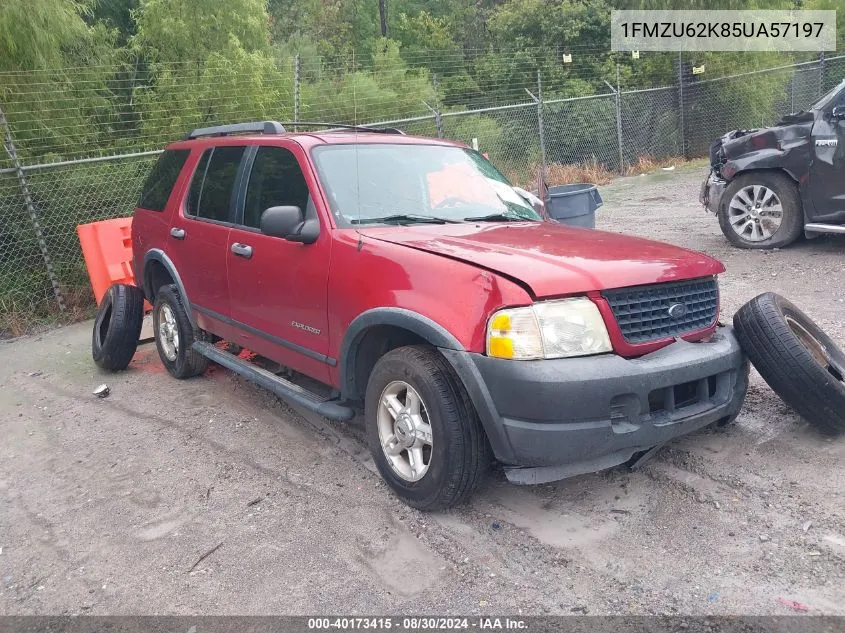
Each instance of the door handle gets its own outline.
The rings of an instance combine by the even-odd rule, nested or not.
[[[234,255],[248,259],[251,258],[253,251],[252,247],[248,245],[240,243],[233,243],[230,250]]]
[[[170,231],[170,235],[174,238],[180,240],[184,240],[186,236],[186,232],[184,229],[173,227]]]

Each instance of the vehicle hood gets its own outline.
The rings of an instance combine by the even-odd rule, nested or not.
[[[776,126],[765,128],[745,130],[734,130],[724,135],[719,141],[725,158],[729,160],[749,153],[767,149],[784,151],[798,143],[804,143],[811,135],[814,118],[811,112],[788,115]]]
[[[359,231],[364,236],[458,260],[508,277],[528,287],[536,299],[714,275],[724,271],[724,265],[705,254],[662,243],[606,232],[569,227],[551,222],[479,223],[367,228]]]

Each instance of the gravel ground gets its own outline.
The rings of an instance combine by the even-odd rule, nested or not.
[[[799,601],[813,614],[845,614],[845,441],[820,438],[754,375],[747,405],[734,427],[700,432],[670,445],[639,472],[616,470],[537,487],[514,487],[496,472],[470,505],[445,513],[424,515],[397,502],[374,472],[356,423],[341,426],[295,410],[223,369],[212,369],[202,378],[180,382],[166,375],[151,344],[141,347],[129,371],[116,375],[100,375],[90,359],[90,322],[0,345],[0,612],[7,614],[278,614],[338,613],[683,614],[792,614],[785,601]],[[646,236],[706,251],[726,262],[722,293],[726,318],[752,296],[769,289],[783,293],[815,318],[840,342],[845,342],[845,238],[823,238],[774,253],[747,252],[731,248],[695,200],[704,169],[699,165],[616,182],[602,189],[607,204],[599,211],[599,228]],[[100,401],[90,391],[107,381],[112,395]]]

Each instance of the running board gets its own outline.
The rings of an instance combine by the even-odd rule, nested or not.
[[[196,341],[193,345],[193,349],[212,361],[242,376],[273,393],[281,398],[304,407],[316,413],[332,420],[345,421],[351,420],[356,413],[353,409],[308,390],[290,381],[216,347],[211,343],[204,341]]]
[[[816,224],[815,223],[805,224],[804,228],[805,232],[818,233],[826,233],[845,234],[845,225]]]

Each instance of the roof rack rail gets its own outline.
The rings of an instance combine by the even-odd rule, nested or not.
[[[328,131],[353,131],[405,135],[405,132],[397,128],[389,127],[380,128],[376,127],[370,127],[366,124],[360,125],[352,125],[335,123],[298,121],[296,122],[284,122],[283,124],[289,126],[314,127],[321,127],[328,128]]]
[[[281,123],[274,121],[264,121],[262,122],[254,122],[199,128],[193,130],[183,138],[187,140],[210,136],[224,136],[251,133],[258,133],[268,135],[283,134],[287,132]]]

